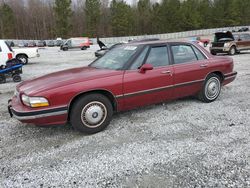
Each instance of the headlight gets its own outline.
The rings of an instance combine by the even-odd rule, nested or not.
[[[229,47],[230,45],[230,43],[224,43],[224,47]]]
[[[24,94],[22,96],[22,101],[26,106],[35,107],[33,108],[40,107],[44,107],[49,106],[49,103],[47,99],[43,97],[30,97]]]

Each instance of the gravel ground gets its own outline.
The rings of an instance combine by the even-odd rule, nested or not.
[[[48,127],[47,128],[21,124],[17,120],[9,118],[6,102],[13,94],[15,84],[10,81],[0,86],[0,187],[155,187],[250,187],[250,112],[249,108],[250,102],[250,52],[234,56],[235,68],[238,72],[238,77],[234,82],[223,88],[218,100],[210,104],[205,104],[193,98],[187,98],[126,112],[116,114],[108,128],[104,131],[94,135],[84,135],[73,130],[69,125]],[[93,52],[98,48],[94,46],[86,51],[78,51],[58,52],[58,48],[40,49],[41,57],[30,60],[30,64],[24,67],[23,81],[47,73],[72,67],[78,67],[89,63],[94,59]]]

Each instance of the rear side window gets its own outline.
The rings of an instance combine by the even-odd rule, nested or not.
[[[198,60],[202,60],[206,59],[203,53],[195,47],[193,46],[192,45],[193,51],[194,49],[195,55],[196,55]]]
[[[154,68],[155,67],[164,66],[169,65],[169,60],[167,48],[166,46],[163,46],[159,47],[152,47],[149,54],[147,59],[146,62],[148,64],[152,64]]]
[[[171,48],[173,55],[175,65],[176,64],[180,64],[189,62],[196,61],[198,60],[197,55],[196,55],[194,50],[193,49],[190,45],[172,45]]]

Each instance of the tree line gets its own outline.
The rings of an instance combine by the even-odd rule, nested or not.
[[[50,39],[58,37],[66,38],[70,36],[108,37],[113,36],[118,36],[139,35],[165,33],[201,29],[236,26],[239,25],[250,25],[250,0],[162,0],[158,2],[147,0],[135,0],[130,4],[123,0],[31,0],[2,0],[0,3],[0,38],[23,39]]]

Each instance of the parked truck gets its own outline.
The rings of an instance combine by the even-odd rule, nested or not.
[[[38,48],[34,47],[36,48],[19,48],[13,49],[14,53],[14,57],[23,62],[23,64],[27,64],[29,60],[29,58],[33,58],[41,56],[40,55],[38,51]]]

